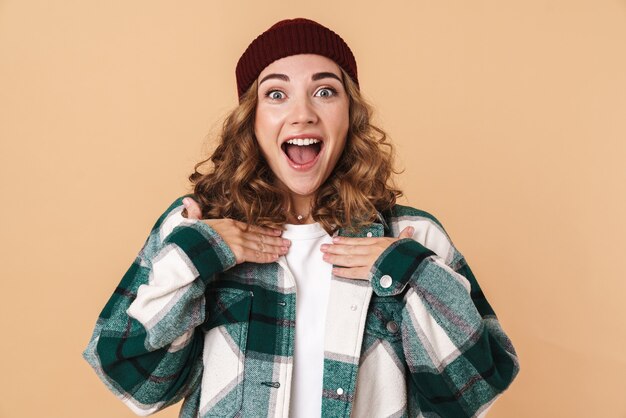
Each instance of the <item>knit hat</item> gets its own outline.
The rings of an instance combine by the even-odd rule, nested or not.
[[[301,54],[315,54],[327,57],[332,60],[344,70],[358,86],[357,67],[353,53],[345,42],[338,34],[314,21],[302,18],[298,18],[279,21],[252,41],[237,63],[236,72],[238,95],[240,99],[258,77],[262,70],[273,62],[281,58]]]

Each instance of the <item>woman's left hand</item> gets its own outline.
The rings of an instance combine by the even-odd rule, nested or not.
[[[333,274],[337,276],[346,278],[367,280],[371,268],[380,255],[393,243],[404,238],[411,238],[414,231],[413,227],[405,227],[397,238],[384,237],[376,238],[360,238],[338,237],[333,237],[333,244],[323,244],[320,248],[324,254],[323,260],[339,267],[333,268]]]

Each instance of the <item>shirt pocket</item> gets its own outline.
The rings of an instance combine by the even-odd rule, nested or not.
[[[204,417],[233,417],[241,410],[243,403],[243,388],[244,368],[247,345],[252,296],[252,291],[233,288],[214,288],[206,291],[206,316],[202,328],[205,333],[203,356],[204,369],[203,373],[199,416]]]
[[[402,302],[393,297],[385,297],[373,296],[369,304],[365,328],[365,332],[370,335],[375,337],[384,339],[388,341],[397,341],[401,340],[402,310],[403,306]]]

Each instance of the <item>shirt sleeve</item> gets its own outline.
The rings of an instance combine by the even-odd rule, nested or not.
[[[182,197],[175,201],[157,221],[139,254],[122,279],[99,316],[93,334],[83,355],[109,389],[138,415],[148,415],[175,403],[192,392],[201,380],[203,340],[200,325],[205,321],[205,302],[204,293],[206,286],[217,274],[235,265],[235,256],[227,245],[215,231],[203,222],[186,219],[182,215]]]
[[[372,268],[371,279],[373,290],[379,296],[399,295],[406,290],[401,326],[403,350],[409,374],[411,388],[410,393],[415,394],[409,401],[414,409],[419,410],[426,416],[455,417],[467,417],[482,416],[493,402],[511,383],[519,371],[519,365],[516,353],[509,339],[503,331],[495,314],[488,303],[466,261],[448,241],[449,247],[456,256],[448,257],[437,253],[416,240],[407,238],[395,242],[381,255]],[[441,233],[441,239],[447,239],[447,234]]]

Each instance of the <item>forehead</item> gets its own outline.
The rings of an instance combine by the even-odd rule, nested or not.
[[[260,79],[266,75],[274,73],[283,74],[290,76],[313,74],[321,72],[332,72],[341,78],[341,73],[340,68],[335,62],[328,58],[323,56],[312,54],[300,54],[282,58],[275,61],[270,64],[261,71],[258,78]]]

